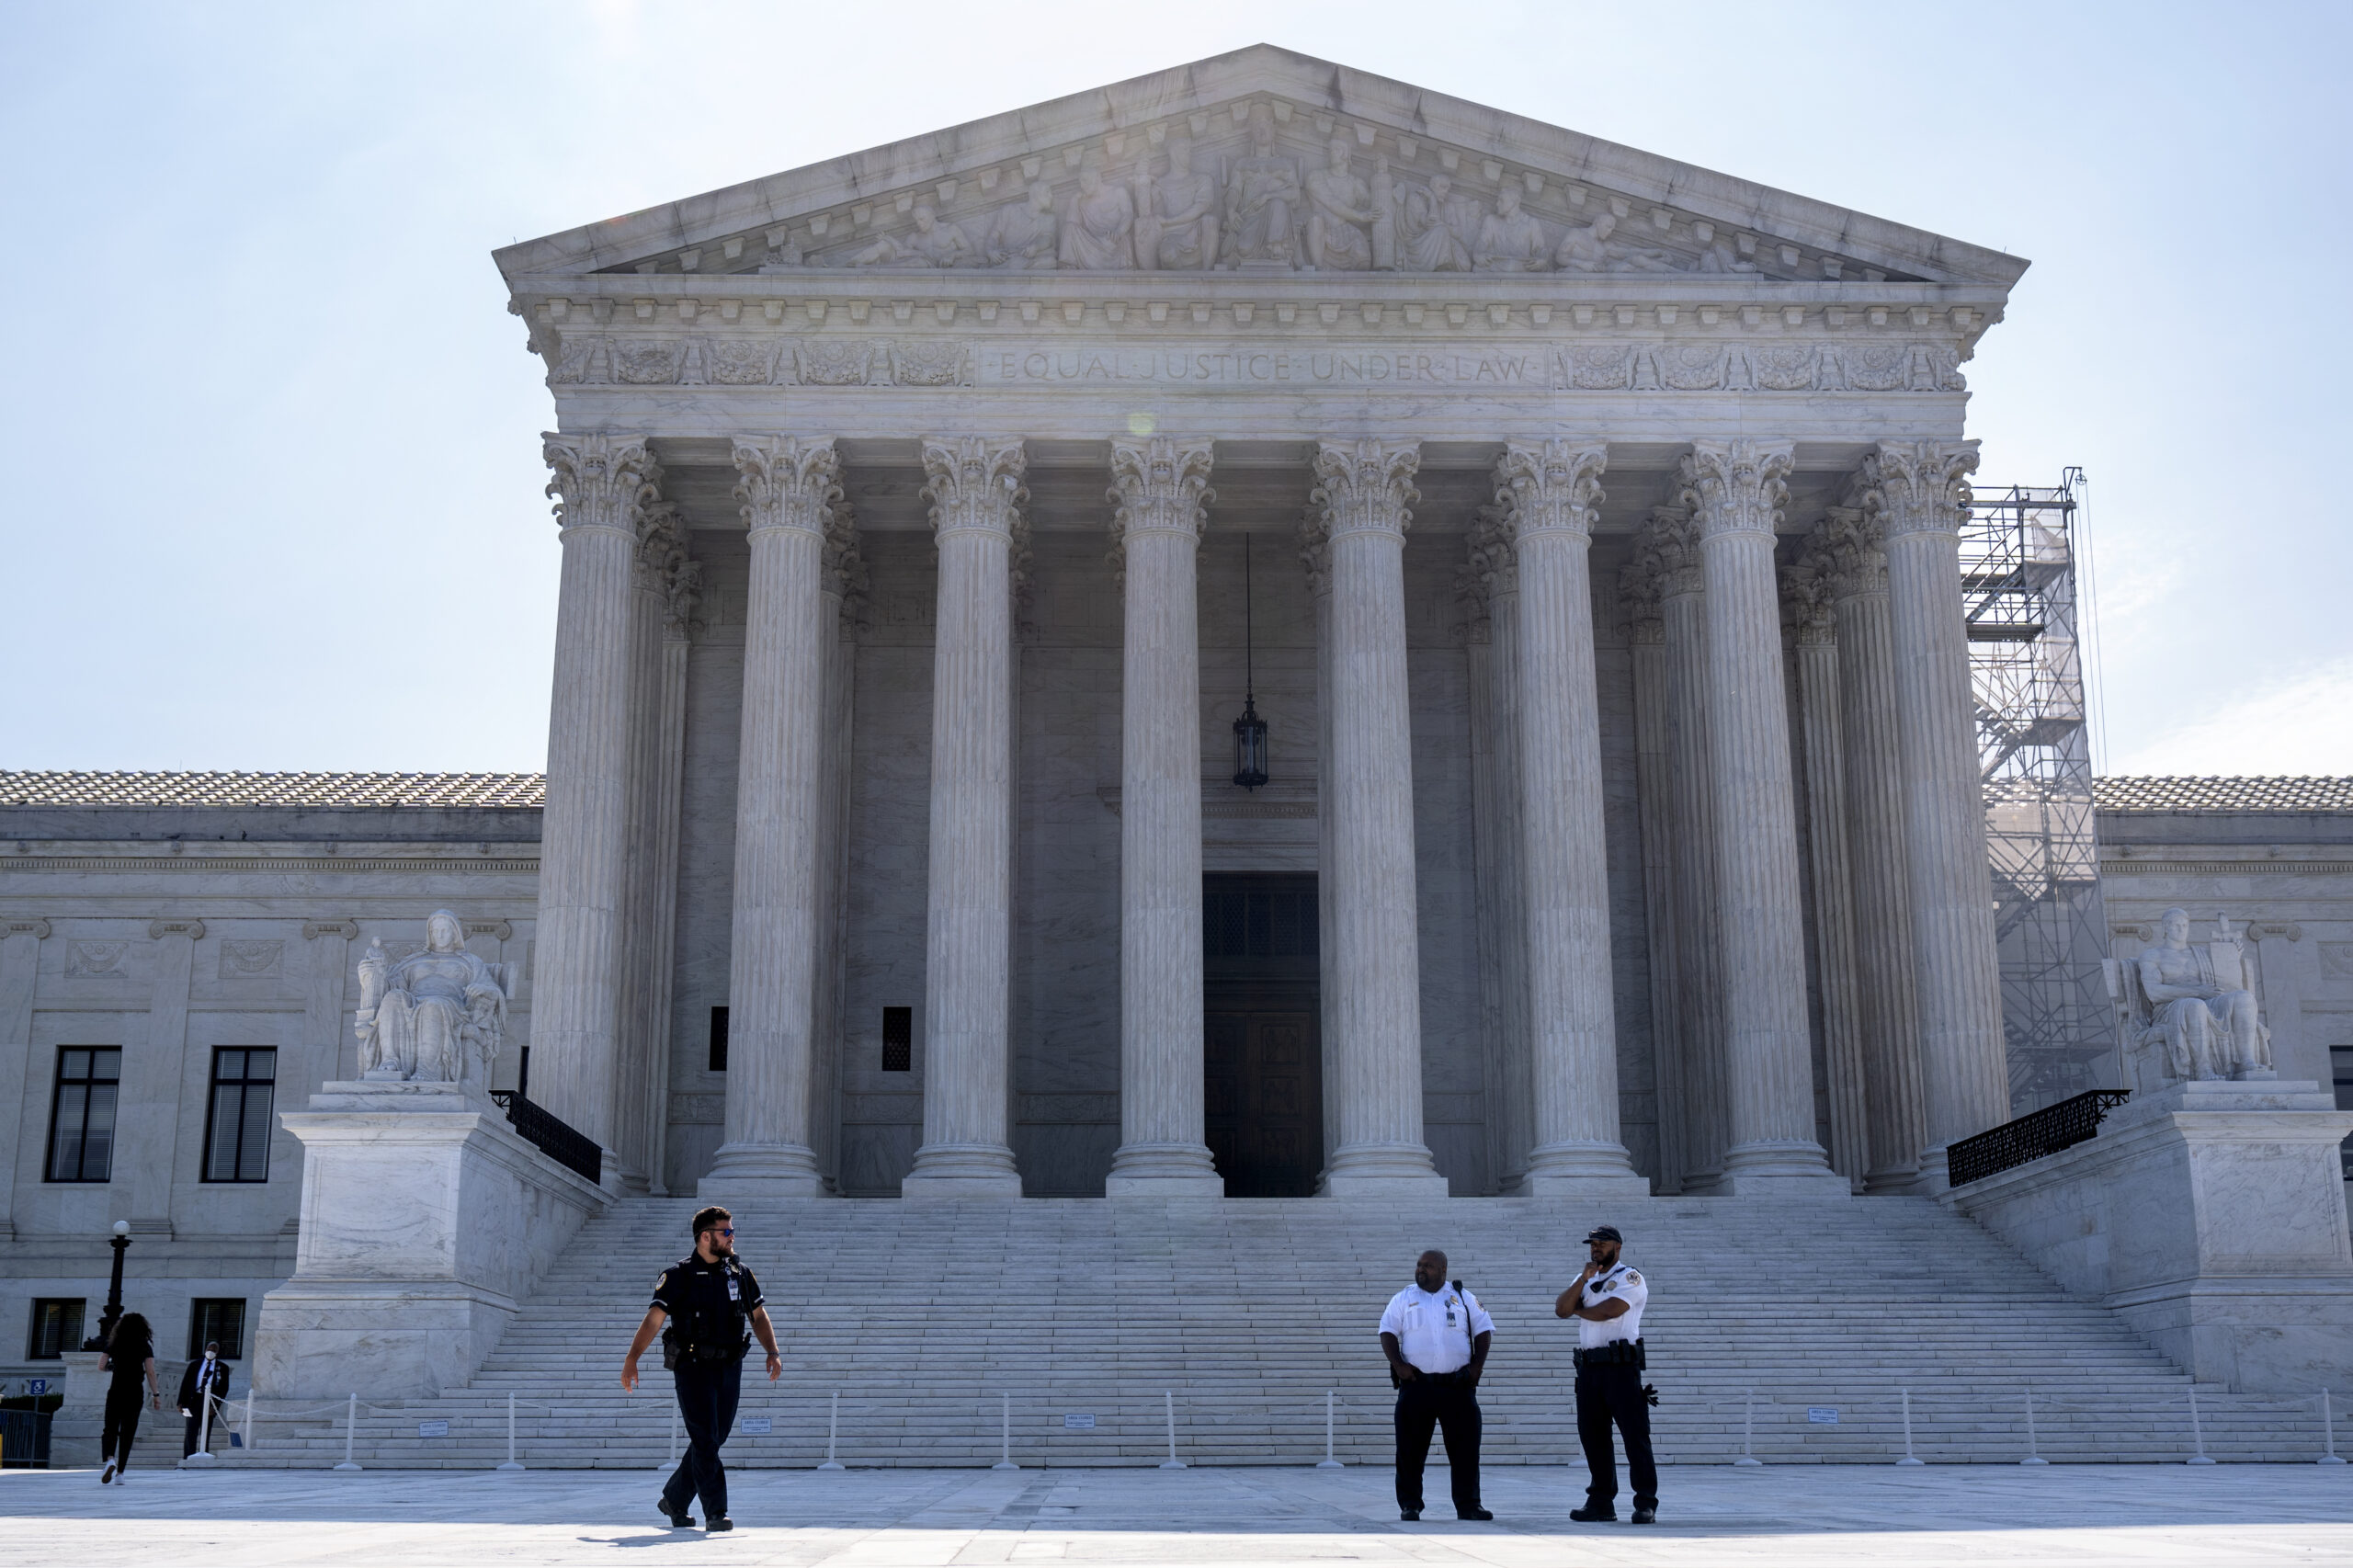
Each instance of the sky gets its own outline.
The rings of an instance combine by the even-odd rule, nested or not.
[[[0,0],[0,294],[9,321],[0,407],[16,479],[0,494],[9,677],[0,683],[0,768],[532,770],[543,766],[558,552],[538,442],[552,407],[487,253],[494,247],[1264,40],[2019,256],[2034,263],[1967,369],[1983,482],[2049,483],[2084,468],[2098,626],[2096,751],[2108,773],[2353,773],[2353,317],[2347,311],[2353,6],[2335,4],[723,4],[51,5]]]

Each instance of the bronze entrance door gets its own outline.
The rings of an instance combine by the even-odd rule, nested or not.
[[[1313,876],[1219,875],[1205,878],[1205,1007],[1206,1138],[1229,1197],[1312,1196],[1324,1156],[1321,1095],[1316,892]]]

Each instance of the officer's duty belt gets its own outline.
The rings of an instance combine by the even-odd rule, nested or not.
[[[1578,1368],[1610,1366],[1628,1366],[1643,1369],[1646,1365],[1646,1357],[1643,1342],[1638,1339],[1634,1341],[1619,1341],[1588,1348],[1580,1347],[1573,1350],[1573,1365]]]

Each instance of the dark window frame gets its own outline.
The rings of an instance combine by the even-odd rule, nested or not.
[[[211,1074],[209,1079],[200,1178],[205,1184],[257,1185],[269,1181],[269,1148],[275,1110],[276,1068],[278,1052],[276,1047],[222,1046],[213,1048]],[[217,1139],[223,1088],[236,1089],[237,1134],[230,1175],[219,1175]],[[257,1140],[249,1140],[248,1121],[253,1112],[253,1091],[262,1091],[261,1125]],[[265,1079],[251,1076],[252,1058],[258,1054],[269,1057],[269,1076]],[[222,1066],[231,1056],[238,1057],[238,1076],[223,1078]],[[248,1152],[258,1155],[258,1174],[247,1174],[246,1163]],[[248,1151],[249,1141],[258,1145]]]
[[[710,1008],[708,1070],[714,1073],[727,1071],[729,1038],[729,1008],[727,1005],[714,1005]]]
[[[881,1071],[887,1073],[912,1073],[913,1010],[912,1006],[885,1006],[882,1009]]]
[[[220,1356],[223,1361],[242,1361],[248,1305],[247,1298],[193,1298],[189,1307],[188,1360],[200,1360],[208,1339],[218,1339],[222,1346]],[[233,1308],[230,1331],[224,1334],[207,1321],[207,1309]]]
[[[57,1051],[48,1136],[44,1143],[43,1181],[55,1184],[102,1185],[109,1183],[119,1108],[122,1047],[108,1045],[59,1045]],[[112,1092],[108,1103],[105,1157],[98,1174],[89,1174],[91,1107],[102,1084]],[[81,1089],[76,1133],[74,1175],[60,1175],[63,1163],[60,1138],[68,1088]],[[114,1071],[111,1078],[97,1077],[97,1069],[100,1056],[110,1056]],[[89,1057],[80,1076],[69,1074],[68,1070],[76,1053]]]
[[[30,1306],[26,1358],[29,1360],[60,1360],[65,1351],[80,1349],[88,1307],[88,1298],[34,1298]],[[68,1306],[73,1308],[72,1317],[61,1321],[55,1349],[42,1350],[45,1309]]]

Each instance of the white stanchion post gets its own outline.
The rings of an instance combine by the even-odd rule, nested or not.
[[[2321,1409],[2323,1419],[2325,1441],[2325,1454],[2314,1462],[2322,1465],[2342,1465],[2347,1461],[2336,1454],[2334,1448],[2333,1414],[2330,1391],[2325,1387],[2320,1390]]]
[[[2019,1461],[2022,1466],[2046,1466],[2048,1461],[2040,1457],[2038,1438],[2031,1388],[2029,1384],[2024,1392],[2029,1455]]]
[[[2192,1426],[2195,1452],[2187,1463],[2193,1466],[2211,1466],[2216,1462],[2205,1453],[2202,1437],[2202,1428],[2194,1382],[2189,1389],[2189,1408]]]
[[[1158,1467],[1162,1470],[1181,1470],[1188,1467],[1176,1458],[1176,1450],[1173,1403],[1173,1391],[1164,1391],[1168,1451],[1168,1459]]]
[[[199,1392],[199,1437],[198,1449],[189,1458],[210,1460],[215,1458],[210,1450],[210,1438],[213,1411],[216,1400],[209,1385]]]
[[[1756,1467],[1761,1464],[1753,1455],[1753,1389],[1744,1391],[1744,1438],[1741,1457],[1734,1461],[1736,1467]]]
[[[1316,1469],[1344,1469],[1342,1462],[1337,1460],[1335,1454],[1335,1420],[1336,1391],[1327,1390],[1326,1403],[1326,1450],[1324,1458],[1317,1464]]]
[[[516,1396],[510,1389],[506,1410],[506,1461],[494,1468],[501,1472],[522,1472],[526,1468],[517,1460],[516,1428]]]
[[[839,1392],[834,1390],[830,1402],[827,1448],[825,1460],[817,1467],[820,1471],[841,1471],[847,1468],[836,1460],[836,1450]]]
[[[1001,1460],[991,1469],[1001,1471],[1017,1470],[1019,1467],[1011,1461],[1009,1448],[1009,1393],[1001,1393]]]
[[[357,1395],[354,1392],[349,1397],[347,1415],[347,1434],[345,1454],[342,1462],[333,1468],[339,1471],[358,1471],[362,1468],[354,1461],[354,1444],[356,1430]]]
[[[250,1388],[244,1410],[238,1445],[250,1454],[253,1449],[253,1437],[254,1394]]]
[[[1895,1461],[1898,1466],[1919,1466],[1925,1463],[1915,1456],[1914,1451],[1911,1412],[1908,1388],[1901,1390],[1904,1444],[1904,1452],[1902,1458]]]

